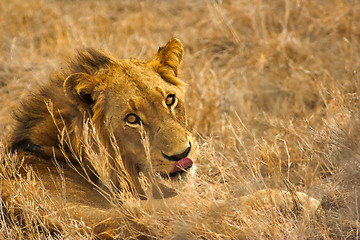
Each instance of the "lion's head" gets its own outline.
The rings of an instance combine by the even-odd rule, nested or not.
[[[60,74],[41,90],[39,95],[23,103],[22,109],[17,115],[18,123],[14,130],[11,141],[12,148],[52,156],[58,145],[59,126],[54,126],[53,122],[67,127],[74,140],[73,147],[79,147],[81,126],[87,118],[91,119],[98,131],[102,132],[106,128],[112,130],[121,154],[126,170],[132,175],[153,170],[163,176],[171,176],[176,175],[193,166],[196,157],[197,143],[194,137],[187,128],[187,122],[184,107],[184,83],[177,78],[178,70],[183,54],[182,43],[177,39],[172,39],[164,47],[160,48],[155,56],[150,61],[142,61],[134,59],[126,59],[120,60],[110,57],[103,53],[93,50],[88,50],[80,53],[70,64],[68,72]],[[44,103],[48,98],[53,104],[55,121],[49,117]],[[146,133],[150,148],[147,156],[143,144],[141,133]],[[150,158],[152,163],[145,161]]]
[[[157,172],[163,175],[172,174],[183,168],[191,167],[197,147],[196,140],[186,127],[186,119],[184,107],[184,87],[182,82],[177,79],[179,65],[183,55],[183,50],[180,40],[172,39],[165,47],[161,48],[153,59],[149,61],[143,61],[132,59],[119,60],[111,59],[109,63],[90,75],[86,73],[74,73],[66,78],[64,85],[66,96],[77,106],[84,107],[91,106],[93,121],[98,124],[108,124],[113,131],[123,159],[129,165],[133,165],[140,171],[146,172],[150,166],[147,166],[143,143],[142,144],[140,133],[143,129],[147,134],[151,148],[150,155],[152,162],[152,168]]]

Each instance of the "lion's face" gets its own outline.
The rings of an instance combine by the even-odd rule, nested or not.
[[[177,73],[183,51],[179,40],[173,39],[165,47],[161,48],[155,57],[150,61],[142,61],[133,59],[113,60],[112,64],[106,68],[100,69],[92,76],[85,74],[73,74],[65,81],[64,86],[68,96],[74,98],[71,94],[80,94],[82,100],[91,99],[88,103],[92,104],[93,121],[99,124],[107,124],[113,132],[118,144],[125,167],[146,173],[152,170],[164,176],[171,176],[176,175],[191,167],[196,158],[197,143],[193,135],[188,131],[184,107],[184,88],[182,82],[177,79]],[[87,94],[91,96],[84,97]]]
[[[194,161],[195,154],[197,147],[195,139],[186,127],[186,119],[184,107],[184,94],[183,87],[166,82],[149,64],[140,62],[134,60],[120,61],[120,67],[114,72],[105,92],[106,105],[104,114],[108,123],[113,130],[116,138],[121,149],[122,157],[131,161],[137,166],[140,171],[147,172],[151,166],[155,171],[165,175],[171,173],[176,163],[177,162],[187,157]],[[148,142],[144,142],[145,136],[141,137],[141,131],[146,135]],[[150,148],[146,157],[146,143]],[[152,166],[148,163],[149,157]]]

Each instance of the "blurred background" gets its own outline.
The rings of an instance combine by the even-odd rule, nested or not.
[[[319,239],[323,238],[358,239],[360,176],[359,148],[360,0],[258,0],[212,1],[172,0],[160,1],[108,0],[26,0],[0,0],[0,143],[5,144],[7,136],[11,129],[12,112],[26,95],[46,80],[52,72],[60,70],[66,60],[75,54],[77,49],[90,47],[103,50],[118,58],[129,58],[150,59],[157,50],[173,37],[179,38],[184,46],[185,53],[179,77],[187,83],[186,104],[189,126],[199,139],[200,147],[197,194],[204,199],[226,199],[247,194],[263,188],[294,189],[305,192],[321,201],[325,213],[314,223],[297,227],[294,220],[292,227],[280,222],[274,224],[270,218],[260,221],[267,226],[253,232],[266,238]],[[190,236],[203,236],[211,239],[236,237],[236,231],[245,225],[234,227],[240,221],[225,214],[221,218],[224,225],[218,229],[209,229],[207,225],[192,227],[186,226]],[[170,221],[167,231],[161,233],[153,232],[154,237],[174,237],[179,229],[170,227],[181,221],[196,221],[179,217]]]

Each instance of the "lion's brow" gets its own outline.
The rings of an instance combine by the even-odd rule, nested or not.
[[[160,93],[164,98],[166,94],[163,88],[159,86],[157,86],[156,85],[155,90]]]
[[[130,107],[130,109],[131,107],[133,111],[137,110],[136,104],[134,100],[132,99],[130,99],[128,103]]]

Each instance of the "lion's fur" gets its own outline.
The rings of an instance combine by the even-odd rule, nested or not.
[[[92,76],[101,69],[116,67],[116,60],[103,52],[92,49],[87,49],[83,51],[79,51],[77,56],[69,62],[68,68],[61,72],[54,74],[46,85],[41,87],[39,92],[35,92],[22,102],[21,107],[15,114],[16,125],[10,139],[10,148],[14,150],[19,148],[28,140],[33,143],[46,149],[44,153],[47,157],[54,154],[50,151],[52,147],[57,148],[59,132],[55,128],[63,128],[63,120],[66,124],[67,130],[72,136],[77,131],[76,128],[82,128],[84,118],[83,114],[89,114],[85,105],[81,110],[75,105],[79,103],[66,94],[63,88],[64,82],[68,76],[78,73],[83,73]],[[177,78],[179,65],[182,58],[183,52],[181,44],[170,44],[161,48],[151,61],[149,61],[149,65],[166,81],[181,87],[185,84]],[[98,101],[93,108],[94,113],[92,117],[93,122],[102,125],[104,120],[104,116],[102,112],[104,101]],[[54,116],[50,116],[48,107],[45,102],[50,100],[53,105],[54,111]],[[76,90],[78,94],[89,86],[86,86],[86,82],[81,82]],[[173,39],[170,43],[178,43],[178,40]],[[141,63],[137,59],[132,61]],[[55,116],[56,125],[53,125]],[[84,101],[91,101],[89,98]],[[56,157],[62,157],[60,154]]]
[[[9,149],[24,158],[24,166],[31,166],[42,181],[56,204],[60,212],[65,209],[72,217],[81,219],[98,234],[108,233],[124,223],[124,219],[116,215],[118,213],[99,191],[108,192],[112,186],[119,188],[124,185],[119,183],[119,175],[126,177],[136,196],[144,193],[138,178],[141,171],[146,177],[153,177],[152,173],[168,174],[175,162],[170,160],[175,156],[185,157],[184,152],[194,161],[196,160],[197,144],[193,135],[188,131],[184,105],[184,83],[177,78],[180,63],[183,56],[182,42],[173,38],[149,61],[130,59],[118,60],[102,52],[91,49],[80,51],[76,57],[69,62],[68,68],[50,78],[48,82],[37,91],[33,92],[21,105],[20,109],[15,114],[15,124],[8,143]],[[96,143],[90,144],[84,139],[92,125],[106,153],[112,161],[109,176],[111,185],[102,186],[106,181],[99,176],[97,167],[89,159],[88,152],[84,150],[86,143],[94,148],[95,153],[98,149]],[[136,125],[130,124],[124,120],[131,113],[139,114],[141,121]],[[55,185],[65,180],[66,190],[66,204]],[[278,199],[285,195],[288,199],[292,199],[290,193],[269,191],[269,197]],[[168,107],[163,100],[170,94],[176,96],[176,104]],[[163,207],[163,202],[152,201],[147,206],[155,209]],[[10,187],[3,184],[2,196],[8,199]],[[164,191],[162,197],[171,197],[174,192],[166,188],[159,188]],[[242,204],[251,202],[251,196],[238,200]],[[79,159],[85,162],[85,168],[78,167]],[[82,172],[91,177],[87,179],[80,176]],[[318,203],[315,199],[310,202],[317,208]],[[262,198],[264,193],[258,193],[255,198]],[[63,180],[58,173],[60,168],[63,173]],[[115,142],[121,157],[113,146]],[[304,199],[309,199],[306,195]],[[147,149],[146,144],[150,145]]]
[[[46,157],[53,157],[52,147],[58,150],[59,141],[58,136],[59,132],[58,129],[64,128],[63,121],[68,122],[67,126],[67,130],[75,139],[76,128],[81,128],[83,124],[83,114],[88,112],[82,112],[70,98],[65,97],[65,93],[63,87],[66,77],[74,73],[85,73],[91,76],[100,68],[114,64],[114,60],[102,53],[93,49],[88,49],[78,53],[75,59],[69,62],[68,68],[63,72],[59,72],[51,76],[50,80],[36,92],[33,92],[26,100],[21,103],[21,107],[15,114],[15,118],[16,124],[10,137],[9,142],[10,148],[13,150],[21,149],[32,143],[40,147],[36,152],[40,153]],[[53,111],[54,116],[49,115],[49,110],[46,103],[50,101],[55,111]],[[56,158],[63,158],[62,154],[57,154]]]
[[[178,39],[172,39],[165,46],[160,48],[153,58],[148,61],[129,59],[118,60],[100,51],[88,49],[78,52],[77,56],[70,61],[67,68],[55,74],[42,86],[21,103],[19,110],[14,114],[15,123],[8,141],[8,148],[23,157],[25,166],[31,165],[47,187],[53,192],[51,179],[57,172],[54,159],[68,177],[67,188],[78,188],[83,185],[86,190],[94,184],[105,191],[111,191],[110,187],[123,188],[119,175],[123,174],[135,194],[145,196],[138,179],[140,171],[149,178],[157,173],[168,175],[176,162],[169,158],[187,153],[180,158],[188,156],[194,161],[196,160],[197,142],[187,129],[184,107],[184,83],[177,78],[178,70],[183,54],[182,44]],[[111,160],[108,175],[111,184],[104,186],[105,179],[100,179],[101,164],[105,164],[105,159],[100,159],[100,170],[91,161],[85,148],[85,135],[93,125],[101,146],[107,150],[106,156]],[[72,194],[72,189],[68,189],[67,201],[73,205],[82,202],[79,198],[86,198],[86,194]],[[100,195],[92,200],[81,204],[101,209],[104,201]],[[129,113],[135,113],[141,117],[139,124],[130,124],[124,120]],[[176,96],[176,104],[167,107],[164,100],[171,95]],[[145,151],[142,139],[146,135],[151,148],[150,152]],[[77,178],[80,173],[90,177],[81,181]],[[121,157],[115,154],[114,142],[119,148]],[[173,196],[174,192],[166,188],[162,188],[169,196]],[[95,146],[99,143],[87,143]],[[92,195],[99,195],[93,191]],[[98,147],[94,146],[95,151]]]
[[[95,126],[105,146],[111,151],[108,133],[104,122],[114,119],[106,119],[105,109],[110,109],[107,105],[112,100],[108,96],[108,88],[115,88],[119,86],[126,89],[123,93],[116,96],[132,105],[131,107],[142,107],[144,101],[151,102],[149,96],[155,91],[159,91],[163,94],[176,91],[180,93],[176,113],[165,116],[163,125],[158,123],[157,128],[166,129],[168,124],[176,124],[176,132],[170,130],[162,134],[169,138],[173,133],[176,140],[164,139],[160,136],[156,141],[162,141],[165,148],[160,151],[179,153],[173,146],[168,147],[169,143],[175,145],[177,141],[190,141],[186,138],[192,138],[194,153],[196,149],[196,143],[186,129],[186,122],[183,107],[183,82],[177,79],[179,65],[181,61],[183,53],[182,45],[177,39],[173,39],[165,46],[159,49],[158,53],[149,61],[142,61],[134,59],[117,60],[102,52],[91,49],[83,50],[70,62],[68,67],[65,71],[55,74],[46,85],[42,86],[39,91],[34,93],[22,103],[20,110],[15,115],[16,124],[9,141],[10,149],[29,151],[43,158],[51,158],[55,154],[57,160],[64,159],[63,150],[70,159],[72,154],[65,148],[72,147],[77,155],[81,155],[82,145],[82,135],[84,123],[89,119]],[[70,140],[70,146],[60,149],[59,134],[65,130]],[[131,165],[132,157],[126,157],[126,153],[132,146],[121,146],[125,166]],[[149,94],[141,99],[131,99],[136,91],[143,92],[146,88]],[[127,169],[135,180],[138,171],[133,169],[138,166],[132,166]],[[147,126],[158,120],[149,116],[154,114],[149,113]],[[141,73],[135,72],[137,67]],[[122,81],[124,79],[125,84],[116,81]],[[123,136],[116,136],[119,140]],[[157,148],[156,143],[151,144]],[[157,76],[157,81],[153,80]],[[113,130],[117,130],[115,125]],[[129,89],[133,87],[134,91]]]

